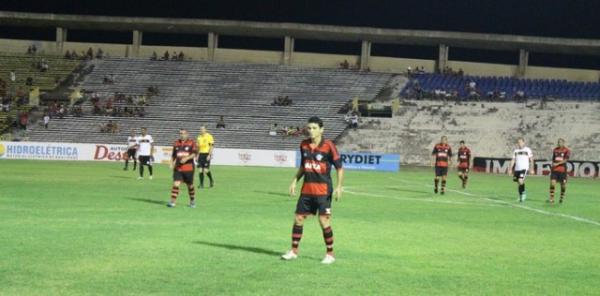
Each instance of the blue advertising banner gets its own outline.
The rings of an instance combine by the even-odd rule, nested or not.
[[[389,172],[398,172],[400,167],[400,154],[387,154],[369,153],[341,152],[341,158],[345,169],[354,170],[386,171]],[[296,166],[299,167],[301,158],[298,150],[297,155],[297,161]]]

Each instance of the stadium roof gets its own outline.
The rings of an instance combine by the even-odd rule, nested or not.
[[[219,20],[140,17],[98,16],[0,11],[0,25],[24,27],[61,27],[71,29],[94,30],[125,31],[137,30],[145,32],[200,34],[212,32],[224,35],[278,38],[288,36],[300,39],[343,41],[355,42],[365,40],[375,43],[435,46],[442,44],[454,47],[514,51],[524,49],[534,52],[555,53],[585,55],[600,55],[600,40],[495,34],[417,30],[392,29],[365,27],[356,27],[310,24]]]

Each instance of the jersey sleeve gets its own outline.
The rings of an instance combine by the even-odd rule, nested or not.
[[[300,167],[303,171],[304,169],[304,163],[305,159],[304,154],[302,149],[302,145],[301,143],[299,147],[298,150],[299,148],[300,158]]]
[[[434,146],[433,150],[432,151],[431,155],[435,155],[437,151],[437,146]]]
[[[153,144],[154,142],[154,141],[152,136],[149,136],[149,140],[148,138],[150,144]]]
[[[452,150],[449,146],[448,148],[448,158],[451,158],[453,155]]]
[[[341,169],[342,167],[342,162],[341,157],[338,151],[337,152],[337,148],[333,142],[329,142],[330,150],[331,162],[336,169]]]
[[[531,158],[533,157],[533,154],[531,149],[527,149],[528,157]]]
[[[210,145],[214,145],[214,139],[212,135],[210,135],[209,138],[208,144]]]
[[[564,159],[565,161],[570,159],[571,153],[570,149],[568,149],[565,154]]]

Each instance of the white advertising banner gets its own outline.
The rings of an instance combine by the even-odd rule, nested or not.
[[[126,145],[104,144],[57,143],[35,142],[12,142],[0,141],[0,159],[27,159],[50,160],[107,161],[120,161],[123,159],[127,149]],[[215,148],[211,164],[220,165],[258,166],[281,167],[294,167],[296,160],[296,152],[292,151],[237,149]],[[154,161],[157,163],[168,163],[171,157],[172,148],[163,146],[155,146]]]

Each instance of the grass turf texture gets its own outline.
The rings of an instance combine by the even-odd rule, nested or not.
[[[548,178],[530,177],[527,181],[528,200],[523,208],[516,205],[516,186],[509,176],[472,174],[466,195],[459,187],[459,181],[452,170],[448,184],[451,191],[443,196],[432,194],[432,170],[405,168],[398,174],[348,171],[344,199],[332,206],[337,262],[328,267],[319,263],[325,249],[321,232],[315,217],[307,221],[300,249],[300,259],[283,263],[278,257],[290,247],[290,235],[296,198],[286,197],[287,186],[294,173],[293,169],[234,167],[214,167],[216,188],[198,190],[198,209],[187,208],[187,190],[182,188],[177,208],[169,209],[165,205],[170,193],[171,176],[167,166],[157,166],[154,180],[136,180],[137,174],[121,169],[122,164],[104,163],[0,160],[0,295],[158,294],[171,295],[260,294],[395,295],[508,294],[573,295],[598,294],[600,290],[600,223],[599,185],[597,180],[571,178],[565,205],[551,207],[545,203],[548,193]],[[579,216],[590,220],[578,222]]]

